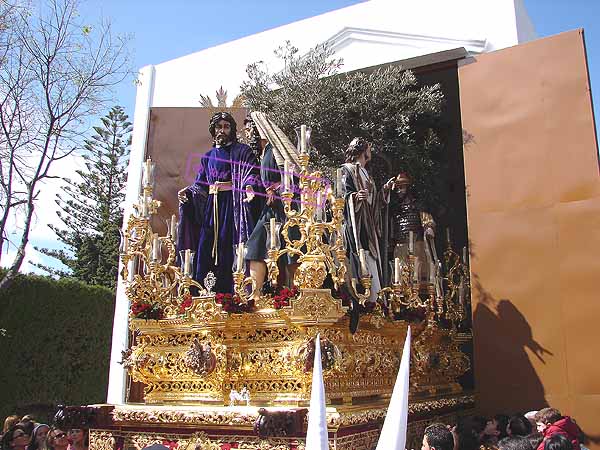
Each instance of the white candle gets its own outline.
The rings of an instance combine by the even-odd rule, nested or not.
[[[186,275],[190,275],[191,271],[191,252],[190,248],[185,250],[184,263],[184,274]]]
[[[363,277],[368,275],[365,250],[363,249],[359,249],[359,257],[361,269],[361,274]]]
[[[144,174],[144,181],[146,186],[150,185],[150,179],[151,163],[151,159],[149,158],[145,161]]]
[[[466,246],[464,247],[463,248],[462,260],[466,265],[467,259],[467,248]]]
[[[177,220],[175,215],[172,215],[171,218],[170,231],[170,235],[173,242],[176,243],[177,239]]]
[[[270,248],[275,250],[276,246],[276,241],[275,243],[276,237],[276,219],[271,217],[270,222]]]
[[[448,228],[450,227],[446,228],[446,240],[449,244],[451,241],[450,228]]]
[[[141,208],[141,216],[143,217],[147,217],[148,215],[148,204],[145,196],[141,196],[139,197],[139,201]]]
[[[290,172],[288,160],[285,160],[284,165],[284,179],[283,177],[284,185],[284,192],[289,192],[290,183],[289,182],[289,172]]]
[[[315,215],[317,223],[322,221],[322,196],[321,191],[317,192],[316,204]]]
[[[301,125],[300,130],[301,130],[300,143],[300,150],[301,154],[305,154],[307,151],[306,147],[307,145],[307,126],[305,125]]]
[[[338,168],[336,172],[336,194],[337,198],[342,197],[343,193],[342,177],[342,169]]]
[[[414,259],[414,269],[413,278],[415,282],[418,282],[419,280],[419,266],[420,264],[419,259],[420,258],[416,257]]]
[[[244,250],[244,242],[243,244],[242,242],[238,244],[238,256],[237,254],[238,259],[237,270],[238,272],[242,272],[243,270]]]
[[[409,232],[409,253],[412,254],[414,253],[414,233],[411,229]]]
[[[394,283],[396,284],[400,284],[401,278],[400,260],[397,256],[394,260]]]
[[[430,265],[430,283],[433,284],[435,283],[436,277],[436,268],[435,263],[431,262]]]
[[[153,235],[152,242],[152,260],[157,261],[161,259],[161,248],[158,233],[154,233]]]

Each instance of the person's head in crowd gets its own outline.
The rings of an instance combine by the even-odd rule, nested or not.
[[[526,412],[524,415],[529,421],[531,423],[533,431],[534,430],[536,429],[536,424],[535,415],[537,414],[538,410],[531,410],[533,411]]]
[[[534,450],[537,449],[543,440],[544,436],[540,433],[536,431],[533,431],[532,433],[527,436],[527,438],[530,442],[531,445]]]
[[[492,446],[496,445],[498,441],[502,438],[506,436],[506,428],[508,421],[508,417],[504,415],[497,415],[493,417],[486,420],[483,432],[481,434],[480,439],[480,443],[485,446]]]
[[[531,445],[529,439],[523,436],[510,436],[502,439],[498,442],[498,446],[499,450],[534,450]]]
[[[71,428],[68,432],[68,439],[72,446],[72,447],[76,449],[87,448],[89,444],[88,439],[88,434],[87,430],[80,428]]]
[[[455,439],[455,450],[479,450],[480,444],[480,437],[485,427],[486,419],[479,416],[462,418],[461,418],[453,429],[452,431]]]
[[[5,433],[11,428],[18,423],[19,423],[20,419],[19,416],[15,415],[11,415],[5,418],[2,432],[3,434]]]
[[[11,427],[7,432],[3,434],[2,439],[2,450],[25,450],[31,439],[31,435],[27,428],[26,424],[19,422]]]
[[[525,436],[529,435],[532,431],[532,425],[526,417],[522,415],[515,415],[510,418],[507,425],[506,430],[506,434],[509,436]]]
[[[467,421],[468,425],[471,429],[478,437],[481,441],[481,439],[485,433],[488,421],[487,417],[479,416],[471,416]]]
[[[27,450],[45,450],[46,446],[46,441],[47,435],[50,429],[49,425],[40,423],[40,424],[35,425],[32,435],[30,443]]]
[[[451,432],[446,425],[439,423],[435,423],[430,425],[425,429],[422,444],[422,450],[453,450],[454,446],[454,440]]]
[[[557,408],[544,408],[538,411],[535,415],[535,419],[538,432],[543,433],[551,425],[559,420],[563,417],[561,413]]]
[[[27,435],[31,437],[33,433],[33,430],[35,426],[34,422],[30,420],[25,421],[25,422],[21,420],[17,425],[21,426]]]
[[[508,415],[504,414],[498,414],[494,416],[494,419],[498,433],[498,438],[499,440],[504,438],[508,436],[507,431],[507,426],[509,422],[510,417]]]
[[[69,442],[67,436],[67,432],[61,429],[56,427],[52,427],[47,435],[46,442],[46,448],[49,450],[66,450],[69,445]]]
[[[574,450],[571,442],[568,438],[561,434],[554,434],[545,440],[544,447],[545,450]]]
[[[545,450],[546,441],[552,436],[556,434],[560,434],[566,437],[571,443],[573,450],[580,450],[580,440],[581,430],[574,420],[567,416],[563,416],[556,408],[545,408],[536,413],[536,422],[538,431],[544,435],[544,440],[540,446],[540,450]]]

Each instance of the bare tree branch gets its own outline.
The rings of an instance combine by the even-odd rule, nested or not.
[[[19,6],[4,9],[4,1],[0,7],[0,198],[0,263],[9,232],[7,228],[10,212],[23,209],[19,222],[22,227],[15,260],[0,283],[0,290],[9,285],[23,263],[41,182],[58,178],[51,173],[53,165],[71,155],[82,143],[82,124],[89,117],[106,108],[112,100],[111,89],[130,74],[126,39],[114,38],[108,21],[92,28],[81,23],[78,14],[78,0],[46,0],[41,9],[29,9]]]

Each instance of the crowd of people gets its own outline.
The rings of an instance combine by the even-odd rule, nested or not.
[[[2,446],[1,450],[87,450],[88,446],[88,433],[86,429],[76,428],[63,429],[55,425],[51,426],[47,424],[36,422],[32,416],[28,415],[21,417],[13,415],[6,418],[3,427],[1,441]]]
[[[428,426],[424,432],[422,450],[585,450],[583,442],[584,436],[582,431],[573,419],[567,416],[563,416],[559,410],[550,407],[536,411],[510,416],[499,414],[490,418],[480,416],[466,417],[453,426],[449,426],[438,423]]]
[[[532,411],[523,415],[519,414],[511,417],[500,414],[490,418],[479,416],[471,416],[463,418],[453,426],[436,423],[425,428],[421,450],[588,450],[583,446],[584,437],[583,432],[572,418],[562,415],[560,411],[554,408],[545,408],[538,411]],[[31,415],[22,417],[10,416],[5,419],[1,441],[3,450],[88,450],[88,431],[81,428],[63,429],[55,425],[51,426],[36,422]]]

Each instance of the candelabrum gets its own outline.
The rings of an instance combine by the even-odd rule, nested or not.
[[[468,262],[468,254],[466,246],[463,248],[462,259],[453,249],[449,238],[447,241],[447,247],[444,253],[444,261],[447,268],[447,274],[443,279],[446,286],[444,293],[445,316],[452,324],[456,328],[465,320],[466,306],[470,297],[470,272]]]
[[[234,246],[234,256],[233,271],[234,291],[239,298],[240,304],[247,304],[250,297],[248,286],[251,288],[250,292],[254,292],[255,284],[251,277],[246,277],[246,264],[245,262],[246,248],[244,243],[239,243]]]
[[[431,274],[430,275],[430,282],[422,282],[420,275],[420,262],[418,257],[411,251],[405,259],[395,258],[394,263],[394,275],[391,286],[383,288],[379,293],[379,297],[387,299],[388,305],[391,313],[399,313],[402,307],[414,310],[425,310],[428,322],[432,323],[435,316],[436,293]]]
[[[138,203],[134,205],[134,213],[129,216],[126,229],[122,234],[120,254],[123,267],[120,274],[126,285],[126,295],[134,302],[151,305],[158,305],[166,317],[177,315],[185,298],[191,295],[190,289],[193,285],[201,292],[205,292],[204,288],[192,278],[193,252],[187,250],[181,251],[181,267],[176,267],[176,221],[173,215],[167,225],[167,233],[164,237],[152,231],[151,219],[160,206],[160,201],[153,199],[154,165],[149,158],[144,165],[143,178],[143,188]]]
[[[379,293],[379,298],[386,301],[392,314],[400,312],[402,308],[425,311],[428,324],[433,326],[436,320],[447,320],[455,330],[465,320],[465,311],[470,293],[469,268],[467,260],[467,251],[465,246],[462,259],[453,249],[449,240],[444,255],[444,265],[447,269],[446,275],[443,272],[442,265],[439,261],[430,263],[428,277],[426,281],[422,279],[419,259],[411,250],[405,259],[395,258],[394,265],[394,276],[391,286],[383,288]],[[414,249],[414,244],[409,246]]]
[[[308,153],[310,129],[302,125],[299,134],[299,153],[300,172],[298,176],[298,189],[292,189],[294,168],[290,169],[287,162],[284,172],[284,191],[282,195],[286,220],[282,225],[273,219],[267,225],[267,237],[268,257],[266,261],[269,279],[272,285],[276,285],[279,272],[277,262],[280,257],[286,254],[298,258],[299,265],[294,277],[294,284],[301,289],[321,289],[326,278],[329,274],[336,289],[344,280],[346,272],[345,259],[345,248],[341,231],[342,227],[344,202],[340,177],[336,177],[336,190],[332,192],[329,182],[324,179],[320,171],[310,172],[308,167],[310,158]],[[291,229],[296,229],[299,236],[295,236]],[[300,193],[300,197],[294,195],[294,190]],[[284,242],[283,249],[281,245],[281,236]]]

